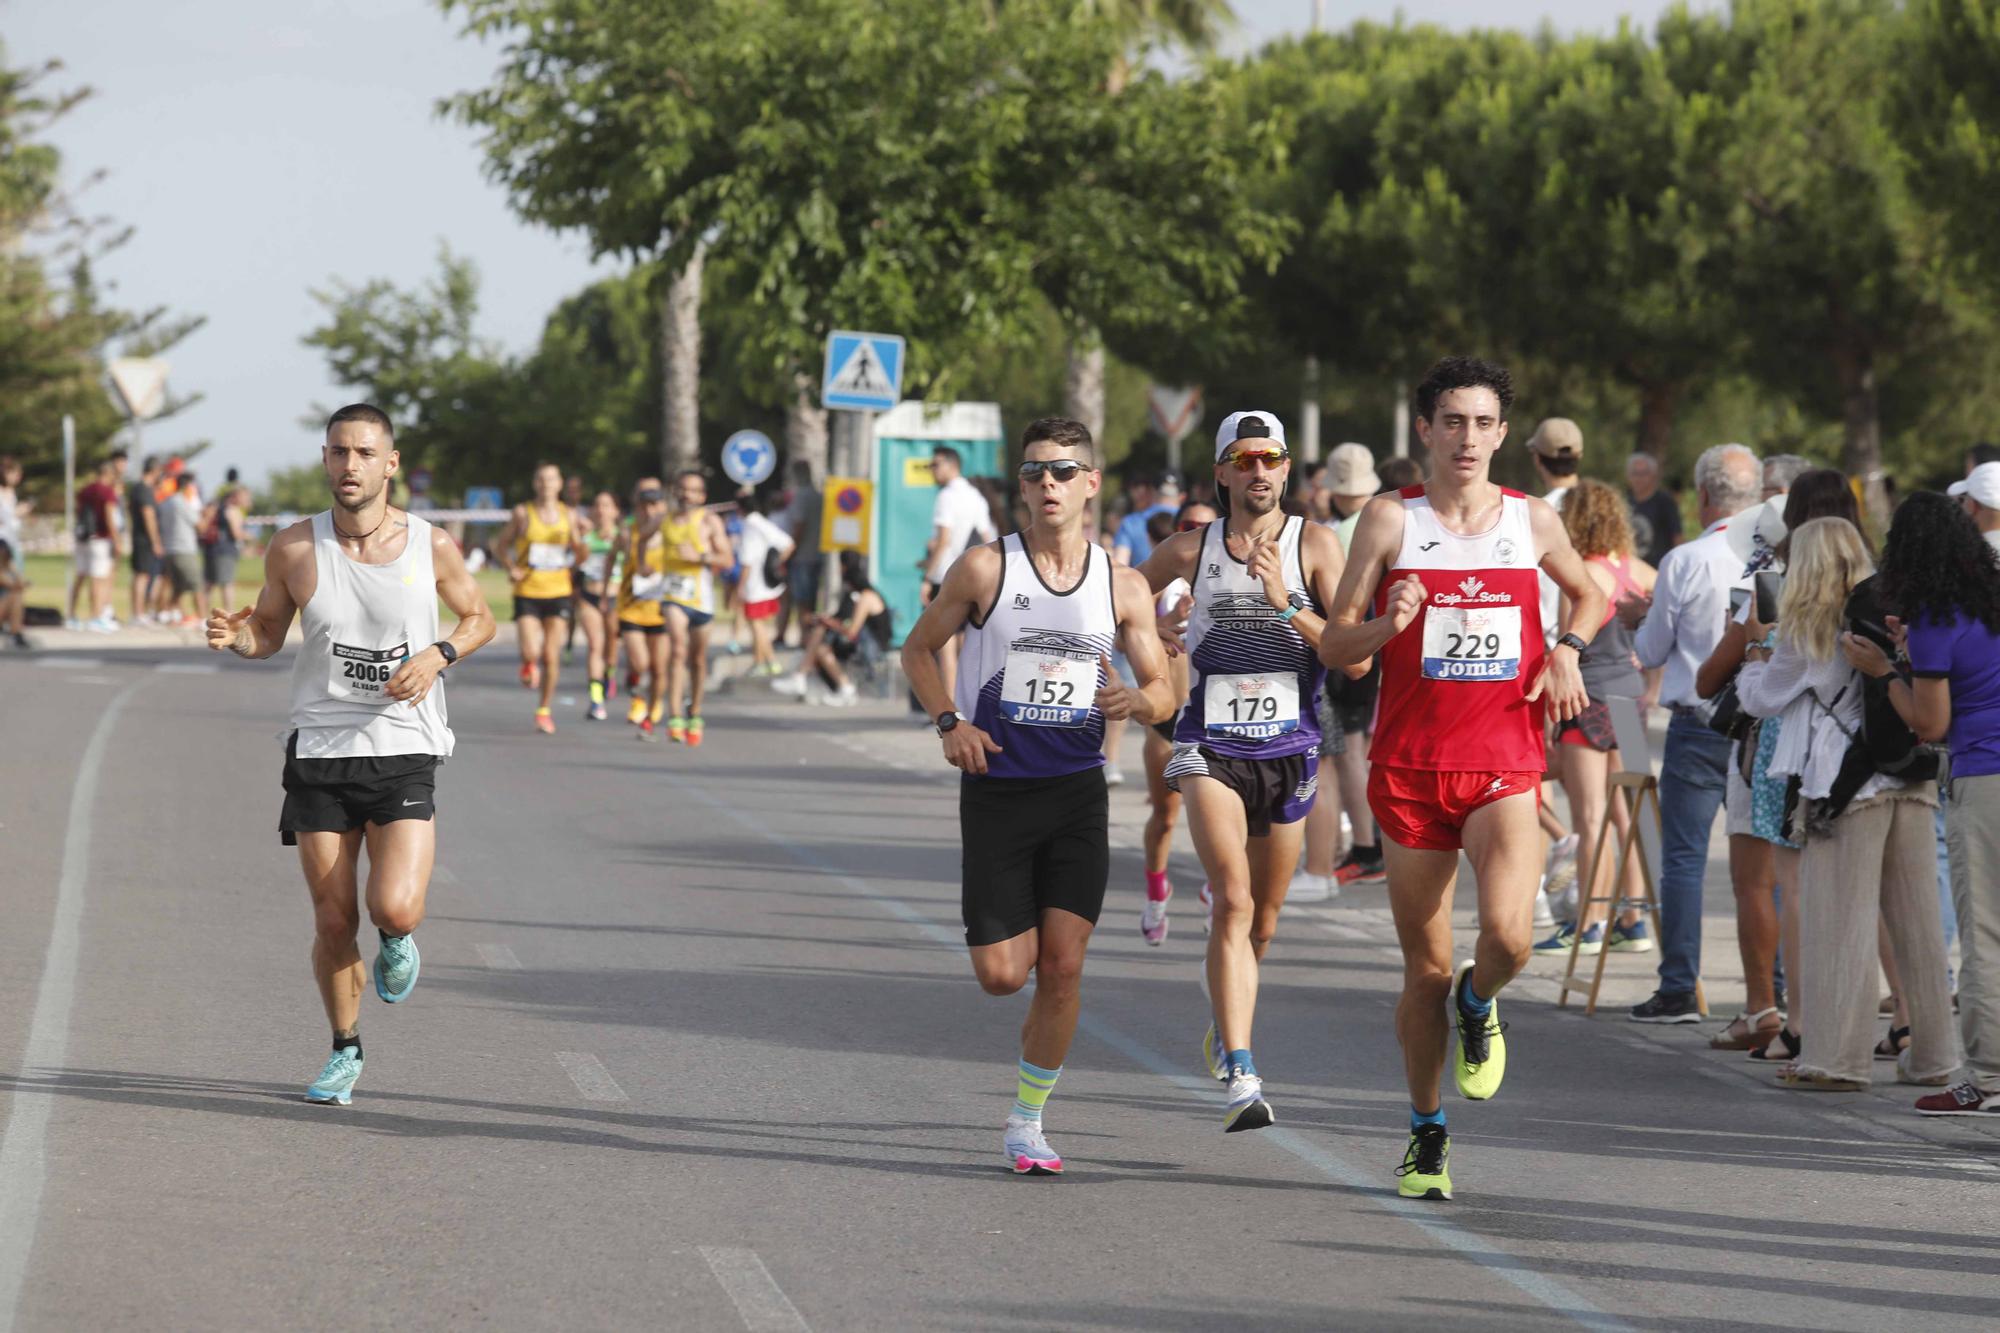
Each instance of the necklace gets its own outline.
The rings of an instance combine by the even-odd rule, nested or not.
[[[343,538],[360,542],[364,542],[375,534],[385,524],[390,512],[389,506],[385,506],[385,511],[382,518],[375,527],[365,534],[351,534],[341,530],[336,519],[332,521],[332,525],[337,535]]]

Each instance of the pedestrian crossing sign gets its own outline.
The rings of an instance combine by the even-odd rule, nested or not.
[[[901,336],[867,332],[835,331],[828,336],[822,386],[822,407],[829,409],[888,411],[900,401],[905,345]]]

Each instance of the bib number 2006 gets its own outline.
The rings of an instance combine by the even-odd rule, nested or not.
[[[385,686],[409,655],[407,643],[384,649],[371,649],[336,643],[332,647],[329,693],[336,697],[368,702],[382,702],[386,700]]]

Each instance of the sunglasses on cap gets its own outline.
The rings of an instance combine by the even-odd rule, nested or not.
[[[640,491],[637,497],[640,503],[658,503],[664,501],[665,495],[662,490],[654,489],[648,489]]]
[[[1036,481],[1046,472],[1059,482],[1066,483],[1075,479],[1080,473],[1090,470],[1087,464],[1071,459],[1023,462],[1018,471],[1019,478],[1025,481]]]
[[[1222,461],[1233,465],[1238,472],[1249,473],[1259,462],[1269,469],[1275,469],[1285,464],[1290,456],[1287,449],[1281,447],[1250,450],[1242,449],[1232,450]]]

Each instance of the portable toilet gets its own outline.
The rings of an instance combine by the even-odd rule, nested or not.
[[[960,453],[966,477],[1003,478],[1006,451],[999,406],[994,403],[953,403],[930,408],[920,401],[905,401],[874,419],[876,516],[872,578],[893,613],[894,639],[899,645],[921,612],[921,568],[932,530],[932,516],[937,487],[931,468],[932,451],[945,444]]]

